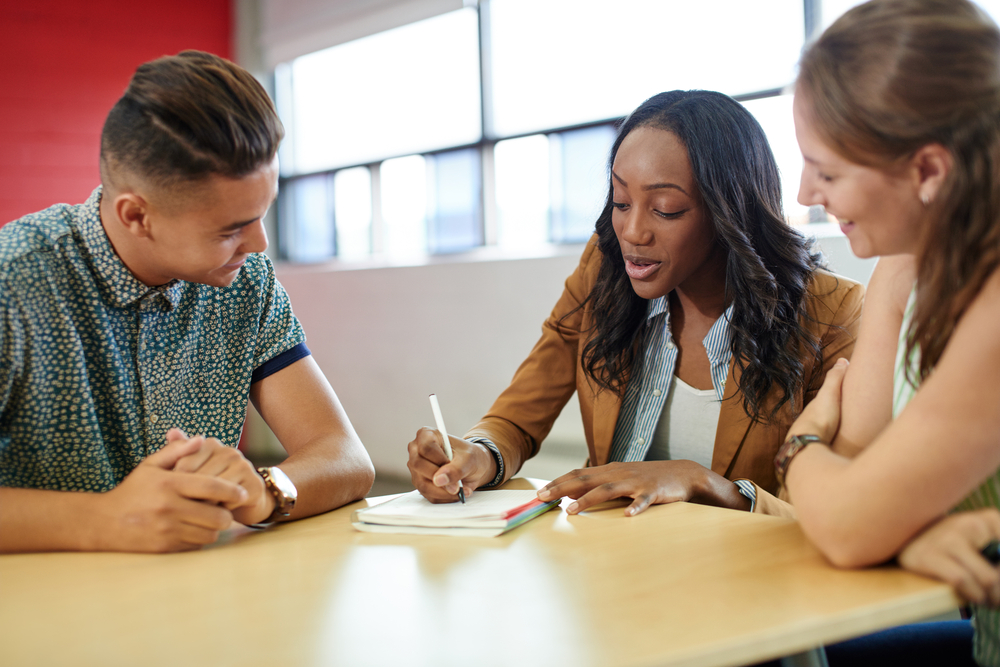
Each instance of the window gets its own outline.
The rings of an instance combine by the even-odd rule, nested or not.
[[[755,117],[762,127],[766,135],[779,170],[782,185],[784,210],[786,216],[792,224],[804,224],[810,221],[810,209],[797,203],[797,196],[803,164],[803,160],[794,134],[792,108],[792,95],[787,94],[778,96],[747,101],[743,104]]]
[[[428,239],[428,251],[432,253],[449,253],[467,250],[483,244],[483,229],[481,217],[481,185],[482,181],[479,150],[473,148],[430,155],[426,157],[429,199],[427,203]]]
[[[607,196],[607,161],[620,118],[652,94],[678,88],[716,89],[741,99],[765,129],[781,172],[786,213],[794,224],[808,222],[811,212],[795,203],[801,163],[792,125],[790,99],[781,89],[792,81],[808,25],[824,23],[851,0],[711,0],[620,0],[614,4],[592,0],[481,0],[454,11],[301,57],[275,70],[276,99],[289,135],[281,154],[282,180],[277,246],[283,258],[299,262],[381,257],[391,262],[421,262],[429,255],[463,252],[487,244],[517,254],[550,243],[579,243],[588,239]]]
[[[733,95],[781,87],[791,82],[804,37],[802,0],[709,1],[619,0],[612,4],[602,0],[494,0],[489,3],[494,135],[500,137],[624,116],[650,96],[666,90],[699,88],[717,90]]]
[[[331,178],[326,174],[319,174],[287,182],[281,187],[279,202],[279,244],[281,257],[298,262],[314,262],[324,260],[336,254],[333,211],[330,182]]]
[[[345,259],[360,259],[368,257],[372,252],[372,225],[371,172],[366,166],[337,171],[333,177],[333,197],[337,255]]]
[[[593,233],[595,222],[605,203],[609,188],[608,159],[616,135],[613,125],[603,125],[595,127],[549,135],[551,212],[550,229],[550,240],[557,243],[585,242]]]
[[[387,255],[395,257],[406,257],[425,253],[427,247],[426,236],[427,184],[426,162],[422,154],[387,160],[381,164],[380,173],[382,214],[384,221],[384,250]]]
[[[291,81],[277,88],[291,93],[289,139],[294,146],[290,163],[281,165],[286,176],[355,165],[438,148],[478,142],[481,136],[478,29],[477,12],[472,8],[456,11],[298,58],[280,74]]]
[[[498,246],[510,249],[524,249],[538,246],[547,242],[546,226],[550,207],[550,195],[549,142],[546,136],[540,134],[498,142],[494,151],[496,171],[496,203],[498,214]]]

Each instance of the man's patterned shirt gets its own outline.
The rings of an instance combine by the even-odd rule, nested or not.
[[[221,288],[181,281],[150,289],[135,278],[118,257],[107,238],[99,216],[100,186],[83,205],[57,205],[0,228],[0,486],[96,492],[111,490],[147,456],[164,446],[167,429],[177,426],[190,434],[205,434],[235,446],[241,433],[254,371],[276,357],[304,349],[296,358],[307,355],[304,334],[268,259],[260,254],[250,255],[232,286]]]

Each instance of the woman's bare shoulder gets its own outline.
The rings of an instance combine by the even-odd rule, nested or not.
[[[1000,323],[1000,267],[987,278],[979,292],[972,300],[956,326],[955,332],[973,328],[984,337],[996,340],[1000,346],[1000,338],[997,334]]]

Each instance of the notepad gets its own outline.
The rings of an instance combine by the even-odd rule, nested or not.
[[[535,490],[497,490],[493,491],[478,491],[470,496],[465,504],[457,503],[436,504],[428,501],[417,490],[375,506],[355,511],[352,516],[352,524],[358,530],[366,532],[472,536],[489,537],[502,534],[538,516],[559,504],[559,499],[548,502],[539,501]]]

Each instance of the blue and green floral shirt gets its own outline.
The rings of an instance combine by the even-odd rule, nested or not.
[[[232,286],[221,288],[181,281],[151,288],[138,281],[120,260],[106,237],[99,215],[100,186],[83,205],[57,205],[8,224],[0,230],[0,486],[95,492],[111,490],[148,455],[164,446],[166,430],[176,426],[191,434],[205,434],[233,446],[238,442],[247,407],[250,383],[308,354],[302,329],[292,312],[286,292],[276,280],[271,262],[262,254],[250,255]]]

